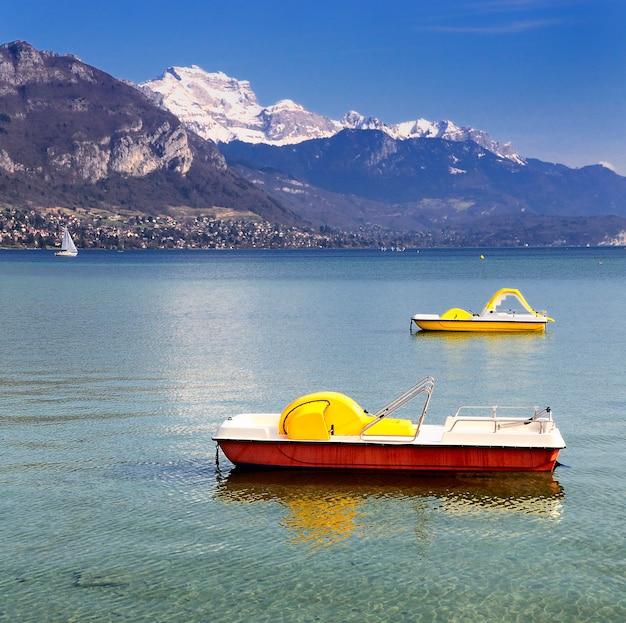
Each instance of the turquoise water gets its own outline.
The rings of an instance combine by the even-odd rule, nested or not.
[[[429,250],[399,253],[368,251],[81,252],[77,259],[56,258],[49,252],[0,251],[0,435],[0,621],[27,623],[47,621],[252,622],[581,622],[626,620],[625,460],[626,344],[626,249]],[[241,411],[278,411],[298,395],[325,389],[347,393],[369,411],[376,410],[428,374],[437,380],[426,422],[437,423],[462,404],[550,405],[568,446],[554,475],[408,476],[370,474],[238,473],[217,450],[211,436],[222,419]],[[413,313],[441,313],[453,305],[478,311],[499,287],[519,287],[531,305],[557,319],[544,336],[484,336],[411,333],[409,319]]]

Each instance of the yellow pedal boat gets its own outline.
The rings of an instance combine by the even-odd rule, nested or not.
[[[489,332],[544,332],[547,322],[555,322],[543,312],[539,312],[532,309],[519,290],[511,288],[502,288],[494,294],[478,315],[460,308],[451,308],[442,315],[428,314],[417,314],[411,317],[411,328],[414,324],[423,331]]]

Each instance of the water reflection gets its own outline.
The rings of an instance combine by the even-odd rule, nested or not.
[[[454,346],[469,345],[473,343],[481,343],[496,348],[504,344],[515,344],[523,348],[535,348],[542,345],[545,341],[551,339],[552,335],[552,331],[540,332],[506,332],[500,333],[478,332],[419,331],[415,332],[411,331],[411,337],[417,341],[432,341],[436,340],[447,346]]]
[[[291,540],[314,548],[336,545],[352,536],[372,536],[377,530],[369,515],[377,511],[381,501],[408,502],[413,510],[426,515],[441,512],[454,515],[484,513],[490,515],[497,513],[530,515],[539,518],[560,519],[565,493],[552,474],[504,474],[492,475],[470,474],[420,474],[335,473],[304,471],[250,471],[234,469],[218,479],[215,495],[225,503],[278,503],[283,509],[280,525],[288,530]],[[383,531],[388,522],[382,521],[380,527]]]
[[[444,395],[438,394],[437,405],[444,406],[444,411],[457,408],[461,404],[533,404],[552,399],[553,392],[549,391],[544,399],[540,390],[547,377],[545,373],[546,367],[550,366],[550,346],[554,341],[555,335],[551,333],[505,333],[499,334],[460,332],[419,332],[412,335],[417,362],[425,365],[445,391]]]

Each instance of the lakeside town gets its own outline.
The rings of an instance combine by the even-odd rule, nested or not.
[[[413,232],[395,233],[372,230],[357,232],[345,232],[328,228],[304,229],[265,222],[203,216],[179,219],[170,216],[126,215],[74,212],[58,208],[45,211],[5,207],[0,209],[0,248],[35,249],[51,249],[59,247],[64,226],[68,227],[77,246],[83,249],[218,249],[241,248],[379,248],[400,249],[410,246],[435,246],[438,242],[431,232],[417,233]]]
[[[135,213],[123,214],[95,211],[58,208],[41,209],[0,206],[0,249],[59,249],[64,227],[67,226],[77,247],[81,249],[255,249],[370,248],[394,251],[400,251],[410,248],[459,247],[582,246],[625,246],[626,232],[622,230],[617,236],[603,239],[588,219],[569,220],[567,233],[561,221],[547,217],[537,222],[531,221],[525,225],[516,220],[504,227],[486,222],[480,227],[445,227],[420,231],[391,231],[372,225],[353,231],[344,231],[323,226],[317,229],[276,224],[259,219],[242,218],[226,211],[216,215],[150,215]]]

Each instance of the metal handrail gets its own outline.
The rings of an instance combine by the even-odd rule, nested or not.
[[[529,419],[532,420],[536,420],[543,416],[545,413],[547,416],[547,420],[552,420],[551,407],[547,406],[540,411],[538,411],[539,407],[534,407],[534,415]]]
[[[427,395],[420,417],[416,426],[416,431],[413,437],[413,441],[417,436],[426,414],[435,382],[433,377],[427,376],[418,383],[407,390],[373,415],[374,419],[365,426],[360,433],[360,437],[363,438],[365,432],[385,417],[398,409],[421,393],[426,393]]]
[[[497,411],[498,409],[519,410],[533,410],[533,415],[527,420],[532,421],[547,416],[545,419],[552,420],[551,408],[548,406],[544,407],[525,405],[518,406],[514,405],[483,405],[479,406],[465,405],[458,408],[454,416],[455,417],[461,417],[460,414],[463,409],[474,409],[491,410],[491,416],[484,416],[493,418],[504,417],[498,415]],[[469,418],[474,416],[465,416]]]
[[[463,409],[472,409],[491,410],[491,416],[483,416],[484,421],[494,421],[494,433],[500,429],[512,426],[525,425],[535,421],[539,422],[540,426],[540,432],[544,432],[544,423],[553,421],[551,409],[549,406],[544,407],[534,406],[517,406],[513,405],[499,406],[495,405],[471,406],[465,406],[459,407],[453,417],[457,420],[452,425],[449,430],[451,432],[459,421],[469,421],[478,419],[482,416],[462,416],[460,414]],[[497,414],[498,409],[502,409],[515,410],[519,411],[532,409],[533,415],[527,418],[500,416]]]

